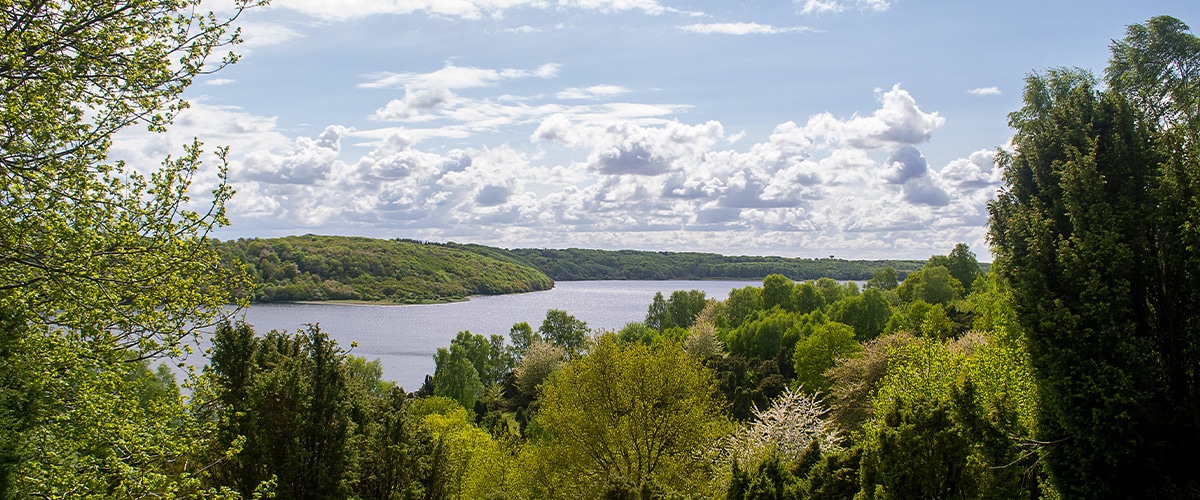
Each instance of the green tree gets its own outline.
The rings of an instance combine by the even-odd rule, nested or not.
[[[586,323],[562,310],[550,309],[538,331],[542,338],[551,344],[562,348],[572,355],[578,355],[586,346],[590,332]]]
[[[886,266],[873,272],[872,277],[865,286],[869,289],[888,290],[894,289],[899,285],[898,276],[896,269],[890,266]]]
[[[479,374],[466,349],[462,344],[453,344],[448,348],[439,348],[434,356],[436,368],[433,378],[435,395],[450,398],[456,401],[465,408],[474,411],[475,403],[483,394],[485,386],[480,379]]]
[[[513,325],[510,330],[509,337],[515,349],[517,359],[518,361],[532,345],[542,340],[541,336],[534,332],[531,326],[526,322],[521,322]]]
[[[764,309],[762,295],[762,288],[758,287],[747,286],[747,287],[732,289],[726,301],[725,315],[727,319],[728,326],[733,327],[740,326],[743,321],[754,312]]]
[[[611,484],[624,483],[639,485],[651,480],[678,492],[697,492],[706,487],[708,477],[694,458],[729,428],[721,403],[715,396],[713,373],[672,342],[654,350],[640,343],[622,344],[611,335],[602,336],[590,354],[573,361],[545,386],[542,405],[537,418],[547,445],[554,452],[558,473],[580,487],[574,497],[594,496]]]
[[[870,289],[863,293],[845,298],[834,304],[829,310],[829,316],[831,320],[843,323],[853,327],[856,337],[860,341],[865,341],[874,338],[883,332],[892,314],[892,307],[882,293],[876,289]]]
[[[793,295],[792,299],[794,303],[793,310],[801,314],[807,314],[825,307],[826,303],[824,295],[811,282],[797,283],[793,290]]]
[[[647,326],[660,332],[670,326],[670,317],[667,311],[667,304],[665,299],[661,292],[656,292],[649,307],[644,323]]]
[[[780,274],[773,274],[766,277],[763,282],[762,293],[763,308],[768,310],[777,306],[789,311],[793,311],[792,291],[794,284],[791,280]]]
[[[199,143],[187,145],[148,176],[107,160],[113,133],[134,125],[161,132],[186,104],[179,97],[198,73],[216,70],[236,59],[232,54],[217,62],[209,56],[236,42],[229,19],[206,13],[199,0],[101,0],[92,2],[8,1],[0,11],[0,150],[0,307],[11,321],[0,341],[0,392],[0,487],[2,495],[57,497],[88,490],[110,495],[203,495],[196,482],[208,463],[188,454],[207,445],[205,425],[184,413],[181,399],[155,396],[158,408],[142,408],[143,395],[129,392],[141,381],[140,360],[184,353],[183,339],[227,314],[225,307],[245,281],[237,270],[222,267],[206,236],[213,228],[225,225],[224,204],[233,191],[224,183],[224,150],[218,150],[218,183],[210,201],[192,205],[188,191],[202,160]],[[234,2],[234,19],[248,2]]]
[[[706,295],[703,291],[695,290],[687,291],[677,290],[672,293],[667,304],[667,313],[670,319],[669,323],[670,327],[688,328],[692,326],[697,315],[704,309],[708,302]]]
[[[1015,153],[1001,155],[1006,187],[989,207],[991,238],[1001,275],[1012,284],[1014,308],[1024,329],[1040,395],[1039,440],[1055,443],[1044,457],[1054,483],[1065,497],[1180,495],[1198,488],[1194,471],[1200,462],[1200,423],[1198,290],[1194,277],[1200,275],[1200,263],[1194,255],[1197,174],[1196,146],[1185,131],[1195,126],[1195,109],[1176,109],[1174,103],[1195,103],[1196,42],[1180,21],[1157,17],[1146,25],[1131,26],[1125,39],[1114,43],[1108,90],[1100,91],[1093,75],[1077,70],[1054,70],[1027,78],[1024,107],[1010,116]]]
[[[905,302],[920,300],[933,304],[946,304],[963,296],[964,292],[963,285],[950,273],[949,269],[942,265],[928,265],[922,269],[909,274],[901,285],[897,289],[899,297]]]
[[[975,255],[965,243],[958,243],[949,254],[945,265],[951,276],[958,280],[964,289],[964,295],[970,293],[972,285],[976,278],[982,274],[982,271]]]
[[[824,374],[840,360],[859,356],[864,349],[855,339],[855,333],[852,327],[833,321],[818,326],[811,335],[800,340],[796,345],[793,357],[796,375],[795,384],[803,391],[810,394],[827,392],[831,384]]]

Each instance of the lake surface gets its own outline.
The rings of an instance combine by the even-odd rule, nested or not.
[[[359,344],[351,352],[366,359],[381,359],[384,379],[394,380],[408,391],[418,390],[427,375],[434,372],[433,356],[438,347],[446,347],[459,331],[468,330],[476,334],[507,334],[513,323],[528,322],[536,331],[549,309],[561,309],[587,323],[590,328],[617,330],[629,322],[642,321],[656,291],[668,296],[674,290],[702,290],[711,298],[724,300],[731,289],[749,286],[761,286],[761,281],[577,281],[557,282],[553,290],[513,295],[477,297],[465,302],[427,305],[263,304],[251,305],[244,313],[244,318],[261,334],[273,329],[294,331],[306,324],[317,324],[344,348],[349,350],[352,340]]]

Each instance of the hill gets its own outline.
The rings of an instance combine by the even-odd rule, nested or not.
[[[553,279],[561,281],[588,280],[735,279],[756,280],[771,274],[781,274],[798,281],[828,277],[840,280],[867,280],[876,269],[891,266],[897,270],[901,278],[923,267],[925,260],[869,260],[817,259],[745,256],[726,256],[709,253],[679,252],[659,252],[624,250],[616,251],[577,249],[519,249],[507,250],[477,245],[454,245],[485,255],[535,267]]]
[[[420,303],[460,300],[472,295],[494,295],[545,290],[554,286],[551,279],[534,268],[507,259],[498,259],[453,246],[405,240],[388,240],[354,237],[305,235],[265,239],[255,238],[216,242],[225,263],[239,261],[245,265],[254,280],[253,300],[261,302],[341,300],[404,303]]]

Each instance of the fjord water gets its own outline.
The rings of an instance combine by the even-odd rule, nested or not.
[[[557,283],[552,290],[522,294],[478,297],[464,302],[424,305],[258,304],[245,309],[244,319],[262,334],[274,329],[294,331],[306,324],[317,324],[345,349],[350,349],[351,342],[359,343],[351,353],[369,359],[381,359],[384,379],[393,380],[409,391],[418,390],[426,375],[434,372],[433,356],[438,347],[446,347],[459,331],[468,330],[476,334],[506,334],[514,323],[525,321],[536,330],[549,309],[561,309],[587,323],[590,328],[616,330],[631,322],[643,320],[655,293],[660,291],[667,297],[675,290],[702,290],[711,298],[724,300],[731,289],[749,286],[762,286],[760,281],[579,281]]]

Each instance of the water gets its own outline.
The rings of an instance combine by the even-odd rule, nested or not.
[[[476,334],[506,334],[514,323],[527,322],[536,330],[543,320],[548,309],[561,309],[587,323],[590,328],[616,330],[631,322],[643,320],[655,293],[660,291],[667,297],[674,290],[702,290],[711,298],[724,300],[731,289],[762,284],[757,281],[579,281],[575,282],[558,282],[553,290],[523,294],[480,297],[458,303],[422,305],[263,304],[250,306],[244,313],[245,320],[262,334],[273,329],[294,331],[306,324],[317,324],[344,348],[349,349],[352,341],[359,344],[351,352],[366,359],[381,359],[384,378],[395,381],[407,390],[416,390],[434,369],[433,355],[438,347],[446,347],[459,331],[468,330]]]

